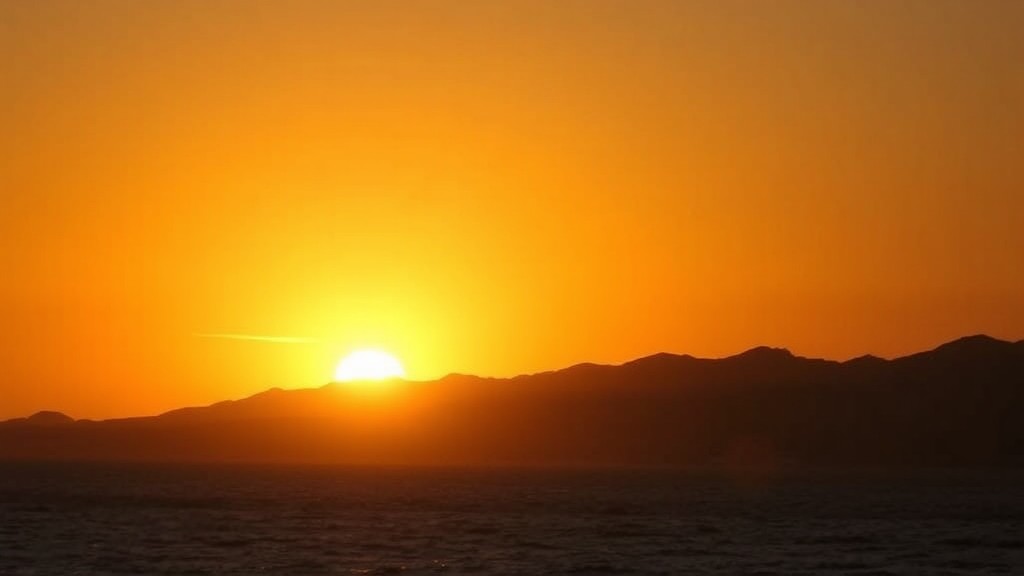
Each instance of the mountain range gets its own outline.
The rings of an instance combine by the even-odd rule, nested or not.
[[[244,399],[172,411],[157,416],[96,421],[76,420],[56,412],[40,412],[30,417],[0,422],[0,460],[75,460],[322,463],[406,465],[498,465],[723,467],[728,469],[766,471],[805,466],[854,468],[973,467],[1024,467],[1024,341],[1008,342],[980,335],[961,338],[925,352],[890,360],[866,356],[843,362],[797,357],[785,349],[758,347],[728,358],[710,359],[662,353],[618,365],[581,364],[561,370],[502,379],[453,374],[432,382],[395,381],[374,387],[332,383],[319,388],[288,390],[272,389]]]

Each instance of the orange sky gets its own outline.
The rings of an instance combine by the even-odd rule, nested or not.
[[[355,346],[379,346],[402,357],[411,378],[429,379],[454,371],[500,376],[556,368],[583,361],[618,362],[664,350],[719,357],[759,344],[785,346],[802,355],[848,358],[868,352],[889,356],[915,351],[970,332],[1024,339],[1024,2],[609,2],[590,0],[552,2],[182,2],[0,0],[0,419],[54,408],[82,418],[135,415],[247,395],[271,386],[304,387],[328,381],[338,357]],[[245,341],[198,336],[217,332],[316,340],[299,343]]]

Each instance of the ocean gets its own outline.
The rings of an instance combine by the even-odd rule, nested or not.
[[[502,574],[911,575],[1024,574],[1024,475],[1013,473],[812,474],[761,476],[646,470],[412,469],[225,465],[1,464],[0,469],[0,575],[75,574]]]

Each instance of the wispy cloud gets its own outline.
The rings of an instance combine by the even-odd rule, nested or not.
[[[194,333],[194,337],[205,338],[224,339],[248,341],[284,344],[312,344],[320,342],[318,339],[305,337],[276,336],[245,334],[225,333]]]

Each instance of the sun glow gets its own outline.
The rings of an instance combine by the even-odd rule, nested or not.
[[[335,380],[343,382],[374,380],[381,380],[405,377],[405,371],[399,360],[391,354],[379,350],[367,349],[354,351],[340,360],[335,371]]]

